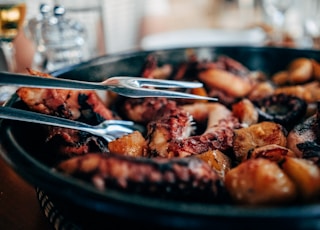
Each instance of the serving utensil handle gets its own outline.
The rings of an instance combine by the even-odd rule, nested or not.
[[[56,126],[66,128],[75,129],[83,131],[92,133],[92,126],[85,123],[58,117],[48,115],[29,111],[10,107],[0,107],[0,118],[12,120],[15,120],[28,122],[47,125]]]
[[[93,82],[86,82],[82,81],[65,79],[49,77],[42,77],[8,72],[2,71],[0,74],[0,85],[11,85],[21,87],[47,88],[68,89],[81,89],[100,90],[104,90],[108,89],[108,86]]]

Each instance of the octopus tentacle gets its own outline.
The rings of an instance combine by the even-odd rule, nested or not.
[[[102,190],[113,188],[122,190],[126,192],[137,192],[148,195],[154,195],[167,198],[183,199],[186,198],[194,198],[200,200],[215,200],[218,196],[221,182],[217,173],[211,169],[209,165],[197,158],[181,158],[175,159],[155,158],[151,159],[138,157],[131,157],[119,155],[104,155],[91,153],[93,154],[73,158],[63,162],[56,166],[57,170],[73,176],[83,178],[83,175],[87,175],[84,177],[95,186]]]
[[[187,112],[177,106],[176,108],[164,108],[159,112],[157,117],[152,121],[148,123],[147,128],[147,138],[148,151],[151,156],[170,157],[168,153],[168,149],[171,142],[176,140],[180,140],[184,139],[188,137],[193,133],[194,129],[192,125],[192,118]]]
[[[319,125],[320,117],[320,102],[318,102],[317,107],[317,113],[307,119],[303,122],[296,125],[289,133],[287,139],[287,147],[291,149],[300,157],[311,159],[319,164],[320,162],[320,153],[319,155],[320,143]]]
[[[154,119],[158,114],[160,110],[174,108],[177,106],[175,101],[171,100],[169,100],[166,98],[158,97],[160,98],[127,98],[124,103],[123,110],[124,116],[128,119],[138,123],[146,124]]]
[[[223,119],[218,120],[217,123],[210,125],[203,134],[195,136],[191,136],[187,138],[180,140],[175,140],[170,143],[168,148],[169,156],[182,157],[198,154],[205,152],[209,150],[219,150],[223,152],[229,150],[233,145],[234,129],[241,127],[238,119],[231,115]]]

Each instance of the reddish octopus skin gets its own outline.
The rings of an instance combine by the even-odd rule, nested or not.
[[[207,163],[195,157],[167,159],[165,158],[156,158],[132,157],[113,154],[108,155],[104,155],[92,153],[87,155],[72,158],[61,163],[56,168],[57,170],[81,179],[86,179],[96,187],[101,190],[112,189],[119,189],[126,192],[143,194],[166,198],[183,199],[191,199],[207,201],[212,201],[216,200],[220,193],[221,185],[220,177]]]
[[[96,125],[105,120],[116,119],[120,119],[111,110],[106,107],[95,91],[85,90],[46,89],[21,87],[16,91],[19,97],[30,110],[46,114],[84,122],[89,124]],[[47,133],[47,137],[45,143],[50,151],[55,152],[56,156],[70,157],[74,155],[79,155],[94,151],[102,152],[107,151],[105,143],[100,139],[85,132],[50,126],[43,126]],[[39,72],[29,69],[30,74],[45,77],[53,77],[48,74]]]
[[[164,108],[160,110],[157,117],[152,121],[148,123],[147,128],[148,132],[146,137],[148,148],[149,158],[150,156],[155,157],[159,156],[162,157],[168,158],[172,157],[168,154],[168,148],[173,141],[178,140],[182,140],[189,137],[193,133],[192,121],[192,117],[185,111],[179,107],[173,108]]]
[[[233,144],[234,131],[233,130],[240,127],[239,120],[231,116],[227,118],[220,120],[218,124],[208,128],[204,134],[196,136],[191,136],[182,140],[175,140],[170,143],[168,148],[169,156],[174,157],[184,157],[202,153],[211,150],[219,150],[224,152],[232,148]]]
[[[159,112],[164,110],[167,109],[172,109],[177,107],[176,102],[172,100],[168,100],[167,98],[159,97],[157,98],[127,98],[124,102],[123,109],[124,117],[135,122],[139,123],[146,124],[155,119],[155,117],[159,116]]]

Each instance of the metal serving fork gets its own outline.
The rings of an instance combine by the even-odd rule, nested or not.
[[[20,74],[5,72],[0,72],[0,84],[5,84],[9,85],[30,87],[39,88],[49,88],[72,89],[83,89],[106,90],[112,91],[124,96],[136,98],[151,97],[183,98],[186,99],[199,99],[204,100],[217,101],[217,98],[208,97],[175,91],[169,90],[161,90],[156,88],[199,88],[203,86],[203,84],[199,82],[191,82],[170,80],[150,79],[138,77],[118,76],[109,78],[102,82],[92,82],[75,80],[56,78],[51,78]],[[147,88],[152,87],[154,88]]]
[[[102,137],[109,142],[113,140],[126,134],[132,133],[135,129],[141,132],[144,132],[144,127],[136,124],[132,121],[120,120],[107,120],[95,126],[89,125],[85,123],[67,119],[29,111],[10,107],[0,107],[0,118],[14,120],[29,122],[40,124],[55,126],[66,128],[74,129],[90,133],[94,135]]]

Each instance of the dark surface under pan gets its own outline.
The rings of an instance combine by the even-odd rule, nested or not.
[[[47,199],[42,203],[42,207],[46,208],[54,206],[54,215],[59,215],[63,217],[58,228],[76,228],[93,229],[100,225],[104,229],[114,229],[126,226],[132,227],[163,228],[194,229],[206,228],[217,229],[229,228],[233,227],[239,229],[268,229],[272,228],[301,229],[320,229],[320,204],[312,204],[282,207],[257,207],[253,208],[231,205],[203,204],[188,202],[163,200],[109,190],[105,192],[101,192],[86,183],[53,171],[41,158],[41,135],[37,135],[36,125],[19,122],[1,121],[0,137],[1,143],[1,155],[13,169],[28,182],[46,193]],[[175,49],[129,53],[100,57],[84,63],[59,70],[52,73],[54,76],[80,80],[101,81],[106,78],[117,75],[127,75],[138,76],[140,72],[148,54],[153,53],[157,55],[160,65],[165,63],[178,64],[187,59],[187,53],[191,50],[202,57],[208,55],[212,58],[222,54],[234,58],[252,70],[261,70],[268,74],[272,74],[279,70],[286,68],[289,62],[298,57],[308,57],[320,60],[320,51],[262,47],[197,47],[199,48]],[[5,106],[13,106],[17,101],[15,94]]]

